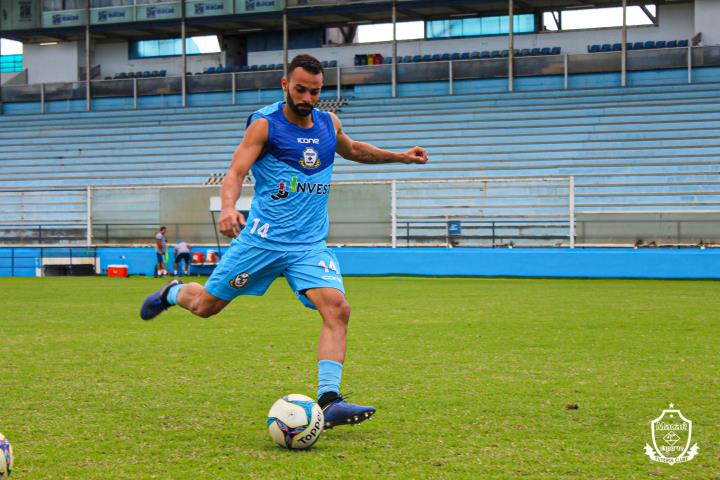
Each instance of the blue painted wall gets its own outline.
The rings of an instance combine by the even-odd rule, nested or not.
[[[720,249],[646,249],[612,248],[579,248],[574,250],[557,248],[497,249],[484,248],[462,249],[430,248],[336,248],[336,252],[344,275],[384,275],[399,274],[433,276],[500,276],[545,277],[608,278],[720,279]],[[153,248],[103,247],[96,250],[104,275],[109,264],[127,264],[131,275],[150,275],[154,274],[155,256]],[[14,260],[14,276],[35,276],[35,267],[39,264],[39,248],[18,248],[12,261],[10,249],[4,247],[0,252],[0,276],[10,276]],[[199,273],[210,273],[211,267],[204,267]],[[204,253],[208,248],[193,249]],[[170,266],[172,267],[173,256],[171,251]]]
[[[380,248],[341,248],[335,250],[344,274],[371,275],[403,274],[422,275],[554,277],[609,278],[720,278],[720,250],[680,249],[579,248],[571,250],[558,248],[512,249],[473,248],[463,249],[427,248],[398,249]]]

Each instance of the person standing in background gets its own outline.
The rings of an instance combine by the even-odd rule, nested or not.
[[[165,267],[165,256],[166,252],[167,240],[165,235],[166,231],[166,226],[161,226],[159,230],[155,236],[155,250],[156,256],[155,277],[160,276],[164,276],[168,274],[168,273]]]

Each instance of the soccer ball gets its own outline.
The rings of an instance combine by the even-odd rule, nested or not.
[[[322,409],[315,401],[305,395],[297,394],[291,394],[281,398],[274,403],[269,412],[267,422],[270,437],[279,445],[288,449],[303,449],[311,447],[319,438],[323,430],[324,424],[324,417]]]
[[[0,479],[7,479],[11,473],[11,469],[13,461],[13,457],[12,448],[8,440],[0,432]]]

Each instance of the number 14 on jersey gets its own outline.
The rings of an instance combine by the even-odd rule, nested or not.
[[[261,220],[256,217],[253,221],[253,225],[250,231],[250,234],[258,234],[262,239],[267,238],[268,232],[270,227],[268,223],[266,223],[258,228],[259,224],[260,224]]]

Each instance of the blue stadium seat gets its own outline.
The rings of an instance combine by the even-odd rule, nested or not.
[[[431,55],[427,54],[425,55],[423,55],[421,59],[422,62],[427,62],[431,61],[432,57]]]
[[[656,41],[655,46],[655,48],[666,48],[666,41],[660,40],[662,41]]]
[[[128,76],[126,72],[120,72],[115,78],[121,79],[125,79],[129,77]]]
[[[543,47],[541,50],[541,55],[549,55],[550,53],[550,48],[548,47]]]
[[[611,50],[611,45],[609,44],[602,44],[600,51],[603,52],[610,52]]]
[[[520,56],[520,51],[522,50],[518,49],[513,49],[513,55],[516,56]]]
[[[387,65],[392,63],[392,57],[388,56],[383,58],[383,64]]]
[[[480,58],[490,58],[490,56],[491,56],[489,51],[482,51],[480,54]]]
[[[249,67],[249,71],[258,71],[258,65],[252,65]]]
[[[540,51],[540,49],[538,48],[532,48],[530,53],[532,56],[536,56],[539,55]]]
[[[633,44],[631,42],[627,42],[626,45],[626,50],[632,50],[633,48]]]
[[[655,42],[653,41],[647,41],[645,42],[644,43],[644,49],[654,49],[655,47]]]
[[[522,49],[521,50],[519,56],[529,56],[530,54],[530,49],[526,48]]]
[[[210,67],[202,73],[205,73],[212,74],[216,73],[216,68],[214,67]]]
[[[460,59],[462,60],[466,60],[470,59],[470,53],[468,52],[464,52],[460,55]]]
[[[167,71],[163,69],[159,71],[161,77],[165,77],[167,75]]]
[[[402,62],[403,63],[411,63],[412,61],[412,56],[404,56]]]
[[[432,61],[440,61],[441,57],[440,54],[433,54],[431,58]]]
[[[678,40],[677,42],[677,46],[680,47],[688,47],[688,40],[684,39],[685,40]]]
[[[500,56],[504,58],[505,58],[509,56],[509,51],[507,50],[503,50],[500,52]]]
[[[500,56],[500,51],[496,50],[494,50],[490,52],[490,57],[493,58],[499,58]]]
[[[249,67],[248,65],[244,65],[240,67],[240,71],[242,72],[246,72],[249,71]]]
[[[450,55],[447,53],[445,53],[441,55],[441,60],[444,61],[449,61],[450,59]]]
[[[611,50],[614,52],[621,51],[622,49],[622,44],[620,43],[613,43],[612,46]]]
[[[457,52],[450,54],[450,60],[459,60],[460,58],[460,54]]]
[[[635,42],[633,45],[633,50],[642,50],[644,47],[644,43],[642,42]]]
[[[329,62],[329,67],[332,68],[336,68],[337,66],[337,60],[332,60],[330,61]],[[282,65],[280,65],[280,69],[282,69]]]
[[[328,68],[328,61],[324,60],[326,61],[322,61],[321,64],[323,68]]]
[[[472,51],[474,52],[471,52],[470,57],[472,59],[479,59],[480,57],[480,52],[476,51]]]
[[[666,43],[666,48],[675,48],[678,46],[678,42],[675,40],[671,40]]]
[[[354,65],[356,66],[360,66],[361,64],[360,55],[358,54],[357,53],[354,57]]]
[[[592,45],[588,45],[587,48],[588,52],[591,53],[596,53],[600,51],[600,45],[594,44]]]
[[[559,47],[555,46],[557,47],[552,47],[551,51],[551,55],[560,55],[561,53],[561,47]]]
[[[158,77],[160,76],[159,71],[155,70],[156,71],[151,71],[150,74],[151,77]]]
[[[421,62],[422,58],[421,55],[416,55],[412,57],[412,63],[417,63]]]

